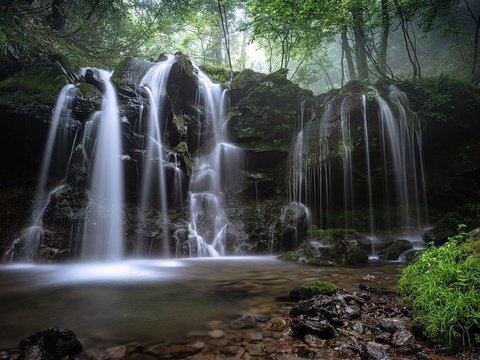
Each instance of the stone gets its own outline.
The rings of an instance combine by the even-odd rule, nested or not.
[[[20,341],[19,346],[22,351],[22,356],[24,360],[51,359],[60,359],[68,356],[73,357],[83,351],[83,347],[73,331],[68,329],[50,328],[49,329],[38,332]]]
[[[208,332],[208,335],[212,338],[217,339],[221,338],[225,336],[225,333],[221,330],[216,329]]]
[[[386,319],[382,319],[377,321],[377,326],[381,329],[388,332],[393,333],[397,331],[400,331],[406,329],[405,324],[402,319],[396,318],[388,318]]]
[[[352,329],[357,332],[361,334],[365,331],[364,330],[362,322],[358,321],[357,321],[352,324]]]
[[[325,346],[326,342],[326,340],[320,339],[320,338],[316,336],[311,334],[308,334],[304,336],[303,341],[309,346],[315,348],[320,348]]]
[[[403,347],[409,345],[413,345],[415,342],[415,338],[411,332],[407,330],[399,330],[394,333],[391,338],[391,342],[393,346],[398,347]]]
[[[255,327],[257,323],[257,321],[254,315],[252,314],[246,314],[237,319],[236,319],[231,322],[231,326],[234,328],[239,329],[246,329]]]
[[[294,334],[302,337],[307,334],[312,334],[317,336],[322,339],[334,339],[337,335],[335,328],[326,320],[314,319],[306,319],[296,318],[292,320],[291,328]]]
[[[164,359],[180,358],[190,356],[196,354],[205,348],[205,343],[199,341],[195,341],[197,342],[186,344],[175,344],[164,346],[157,346],[151,349],[153,352],[157,354],[159,358]]]
[[[369,343],[363,345],[362,350],[362,359],[369,360],[390,360],[390,358],[382,346],[373,342],[369,342]]]
[[[427,353],[421,352],[419,352],[415,354],[414,359],[415,360],[431,360],[431,357],[426,354]]]
[[[254,332],[256,333],[250,333],[249,338],[251,339],[249,340],[255,341],[259,341],[263,339],[263,337],[262,333]]]
[[[346,306],[344,310],[346,315],[351,319],[359,318],[361,315],[361,309],[357,306]]]
[[[245,346],[246,353],[247,351],[249,355],[254,356],[261,356],[263,353],[263,347],[259,345],[255,344],[249,344]]]
[[[226,346],[221,348],[220,349],[220,353],[224,355],[226,355],[233,356],[237,354],[241,348],[236,346]]]

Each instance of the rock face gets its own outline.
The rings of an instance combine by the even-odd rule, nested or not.
[[[359,264],[367,261],[366,253],[372,250],[372,242],[360,236],[355,239],[337,240],[325,246],[303,241],[311,221],[322,228],[353,227],[362,233],[370,231],[368,189],[365,154],[368,149],[372,164],[383,164],[380,110],[379,95],[395,109],[388,97],[389,84],[378,84],[376,91],[357,82],[348,83],[343,89],[316,96],[290,82],[283,70],[267,75],[246,70],[234,74],[229,90],[231,105],[225,130],[231,135],[229,141],[243,149],[244,165],[233,174],[235,185],[225,189],[225,211],[230,223],[226,229],[227,254],[265,253],[299,249],[298,257],[322,265],[330,263]],[[115,70],[112,79],[117,92],[122,123],[123,161],[126,181],[125,196],[126,200],[125,215],[127,249],[134,250],[138,236],[147,240],[140,247],[158,250],[160,218],[167,218],[170,251],[185,256],[189,251],[187,222],[190,216],[186,199],[194,159],[208,150],[205,142],[211,135],[202,118],[203,109],[194,106],[198,88],[197,71],[185,54],[177,53],[167,81],[167,100],[163,135],[167,154],[164,159],[148,159],[142,149],[145,137],[138,128],[148,114],[147,93],[139,85],[143,76],[155,63],[132,58],[125,59]],[[55,98],[63,85],[69,80],[79,81],[72,109],[75,122],[67,129],[74,139],[79,134],[93,113],[101,108],[103,86],[93,71],[87,71],[84,78],[72,76],[73,72],[44,59],[22,73],[10,68],[8,76],[0,77],[0,115],[3,120],[0,124],[0,159],[6,170],[0,174],[0,199],[15,199],[19,207],[0,214],[0,252],[4,253],[13,238],[21,238],[30,210],[29,201],[36,183]],[[440,171],[434,158],[435,149],[446,156],[435,143],[448,143],[449,130],[455,134],[455,147],[466,157],[461,166],[444,181],[435,180],[428,191],[438,225],[425,233],[424,240],[440,244],[455,233],[457,225],[464,222],[470,227],[479,226],[480,176],[476,160],[476,124],[453,121],[444,126],[436,122],[426,124],[425,161],[428,179]],[[77,257],[80,250],[81,219],[87,210],[89,161],[88,154],[94,144],[82,143],[77,139],[69,161],[69,168],[51,166],[50,184],[57,184],[67,174],[65,186],[53,194],[45,213],[41,245],[35,257],[39,260],[53,261]],[[148,163],[161,161],[165,169],[167,188],[176,190],[168,193],[168,214],[161,214],[154,205],[143,223],[135,227],[135,215],[138,210],[141,171]],[[401,208],[384,208],[387,184],[394,186],[393,169],[372,165],[371,172],[372,199],[376,230],[400,227]],[[395,259],[410,247],[408,243],[399,239],[379,246],[380,258]],[[302,160],[305,172],[301,181],[296,184],[293,155],[296,151]],[[348,150],[351,157],[351,186],[343,181]],[[366,150],[363,114],[368,113],[369,148]],[[292,150],[303,125],[302,147]],[[344,139],[345,119],[348,119],[349,140]],[[351,199],[343,193],[349,185],[352,189]],[[468,137],[468,144],[462,149],[461,136]],[[182,180],[176,179],[178,167],[183,171]],[[474,111],[477,105],[476,99],[468,108]],[[413,100],[413,111],[422,104]],[[353,212],[344,211],[350,202]],[[404,86],[410,93],[419,90]]]

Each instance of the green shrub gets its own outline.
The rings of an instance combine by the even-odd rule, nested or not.
[[[479,242],[478,229],[469,234],[463,233],[463,226],[459,234],[450,238],[448,242],[441,247],[431,246],[420,254],[414,263],[404,268],[397,286],[398,292],[408,306],[412,308],[415,317],[414,324],[426,337],[432,340],[440,340],[449,344],[460,344],[468,348],[475,342],[480,343],[480,254],[477,246]]]

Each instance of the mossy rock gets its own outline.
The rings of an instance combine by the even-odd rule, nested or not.
[[[205,72],[216,82],[223,84],[230,80],[230,71],[227,67],[219,65],[209,64],[211,63],[206,63],[198,67]]]
[[[313,266],[330,266],[334,264],[330,261],[322,258],[312,257],[313,258],[308,258],[306,261],[307,264]]]
[[[54,64],[51,64],[32,68],[26,71],[20,72],[0,82],[0,106],[4,106],[16,113],[26,114],[45,115],[50,116],[57,97],[63,86],[67,83],[67,79],[60,67]]]
[[[288,251],[278,257],[277,259],[282,261],[293,262],[298,262],[298,261],[300,257],[299,253],[296,251]]]
[[[394,241],[389,245],[389,246],[382,250],[380,254],[380,258],[386,260],[397,260],[401,254],[409,250],[413,250],[413,246],[410,241],[403,239],[398,239]]]
[[[309,299],[315,296],[320,295],[332,295],[340,290],[337,286],[327,281],[319,280],[312,280],[304,283],[300,286],[295,288],[289,293],[289,297],[296,300],[302,300]]]

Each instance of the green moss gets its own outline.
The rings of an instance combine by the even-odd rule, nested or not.
[[[218,65],[211,64],[209,63],[205,63],[200,66],[200,69],[204,71],[215,81],[219,83],[225,83],[230,80],[230,70],[226,67]]]
[[[312,225],[307,231],[306,241],[319,240],[324,241],[328,243],[332,243],[339,239],[343,239],[346,237],[357,237],[359,236],[358,232],[354,229],[333,228],[325,229],[321,229],[314,225]]]
[[[282,261],[293,262],[298,262],[300,255],[295,251],[289,251],[279,256],[278,259]]]
[[[312,280],[304,283],[299,287],[302,288],[307,291],[313,296],[318,295],[332,295],[338,291],[339,291],[339,288],[335,285],[327,281],[319,280]]]
[[[189,178],[191,176],[192,168],[193,166],[191,157],[190,152],[189,152],[187,143],[185,141],[181,141],[175,148],[175,152],[180,155],[181,159],[183,159],[183,164],[185,165],[186,169],[186,174]]]
[[[417,330],[432,340],[452,344],[459,344],[469,348],[474,342],[480,343],[480,307],[479,303],[480,295],[480,255],[478,248],[480,229],[475,230],[469,234],[464,233],[460,228],[460,233],[452,238],[443,246],[431,246],[419,255],[415,262],[404,269],[397,286],[398,293],[413,311]]]
[[[66,76],[63,73],[56,65],[47,65],[33,68],[27,71],[15,74],[15,75],[0,82],[0,104],[6,105],[15,108],[20,108],[25,111],[31,108],[50,111],[55,102],[57,96],[61,89],[67,82]]]

